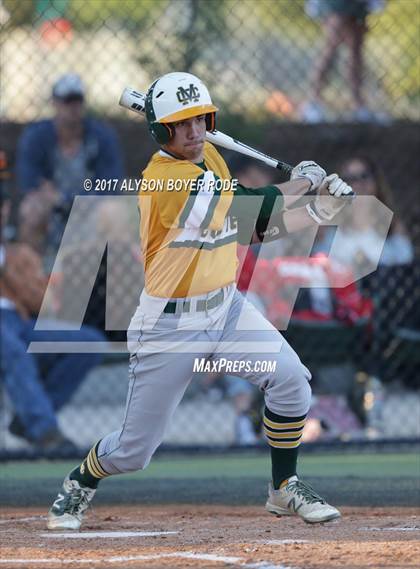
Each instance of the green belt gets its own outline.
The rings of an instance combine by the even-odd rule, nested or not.
[[[223,302],[224,298],[224,293],[222,289],[221,291],[214,296],[209,299],[203,300],[198,300],[196,304],[196,311],[200,312],[212,309],[217,307]],[[163,311],[165,313],[175,314],[177,311],[177,304],[181,302],[171,301],[166,304],[166,305]],[[185,300],[182,306],[178,310],[183,313],[187,313],[190,312],[191,306],[191,300]]]

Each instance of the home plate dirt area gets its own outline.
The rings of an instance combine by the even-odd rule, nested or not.
[[[343,519],[319,525],[310,525],[295,517],[278,518],[267,513],[260,507],[206,506],[175,506],[97,507],[88,512],[81,532],[46,532],[46,510],[2,508],[0,520],[0,567],[21,568],[75,567],[104,568],[112,567],[167,568],[203,568],[236,567],[262,569],[300,569],[345,567],[345,569],[418,567],[420,556],[420,520],[418,508],[368,508],[350,507],[342,509]]]

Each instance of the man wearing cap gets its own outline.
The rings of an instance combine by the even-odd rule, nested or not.
[[[97,179],[121,179],[123,175],[121,150],[114,132],[106,125],[85,115],[85,86],[77,74],[67,74],[60,77],[54,85],[52,95],[54,117],[31,124],[24,131],[18,143],[16,174],[18,187],[23,197],[20,211],[21,219],[21,239],[32,244],[41,253],[45,252],[47,238],[50,246],[57,248],[75,195],[83,194],[83,181],[88,178],[93,181]]]

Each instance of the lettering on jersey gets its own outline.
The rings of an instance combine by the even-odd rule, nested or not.
[[[180,248],[178,247],[195,248],[205,250],[211,250],[233,242],[237,240],[237,232],[238,228],[237,219],[228,215],[224,221],[224,225],[221,230],[197,229],[184,229],[178,237],[172,241],[169,245],[170,248]]]
[[[199,89],[191,83],[188,88],[181,87],[177,90],[176,95],[180,103],[186,105],[191,102],[198,102],[200,95]]]

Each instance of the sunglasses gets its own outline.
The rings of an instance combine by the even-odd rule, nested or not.
[[[57,100],[62,103],[69,104],[76,102],[80,102],[80,103],[84,101],[84,97],[80,95],[74,94],[63,97],[56,97]]]
[[[343,175],[343,177],[348,183],[352,183],[360,181],[364,181],[369,180],[373,178],[372,174],[368,171],[364,171],[357,174],[353,174]]]

